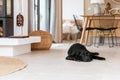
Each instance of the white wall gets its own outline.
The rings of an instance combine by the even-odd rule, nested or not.
[[[28,0],[21,0],[20,1],[22,1],[22,8],[21,6],[22,10],[22,14],[24,17],[24,22],[23,31],[23,35],[28,35]],[[19,9],[19,3],[20,5],[19,1],[20,0],[14,0],[14,35],[16,36],[17,35],[21,35],[21,28],[16,25],[16,17],[19,13],[20,12]]]
[[[63,11],[63,19],[73,19],[73,14],[79,15],[83,15],[84,13],[84,0],[65,0],[61,1],[63,2],[63,9],[62,7]]]

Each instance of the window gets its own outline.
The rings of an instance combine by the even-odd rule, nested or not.
[[[49,4],[51,0],[34,0],[34,19],[35,23],[34,21],[36,29],[36,30],[40,30],[49,31],[50,19],[50,9],[49,11],[50,7],[50,4]]]

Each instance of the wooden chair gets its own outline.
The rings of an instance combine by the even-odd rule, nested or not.
[[[96,28],[97,32],[96,30],[95,43],[95,47],[97,45],[98,48],[101,43],[104,44],[104,40],[107,36],[108,40],[109,47],[113,47],[115,43],[114,42],[114,37],[116,41],[116,45],[117,43],[117,38],[116,34],[117,24],[116,26],[117,22],[115,22],[115,16],[113,15],[107,15],[103,16],[105,15],[100,15],[98,18],[98,22],[99,26],[97,26],[95,25],[96,23],[94,18],[93,21],[94,26],[98,28]],[[101,38],[99,39],[98,43],[96,43],[96,39],[97,37]],[[104,19],[102,18],[105,17]],[[111,19],[106,19],[109,18]]]

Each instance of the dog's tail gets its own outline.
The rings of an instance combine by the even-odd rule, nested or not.
[[[103,57],[95,56],[94,54],[93,59],[101,60],[105,60],[105,58]]]

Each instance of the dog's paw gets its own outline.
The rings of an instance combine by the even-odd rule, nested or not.
[[[101,60],[107,60],[105,58],[101,58]]]
[[[99,53],[97,52],[92,53],[95,55],[99,55]]]
[[[68,56],[67,55],[66,60],[74,60],[75,62],[75,58],[73,57]]]

